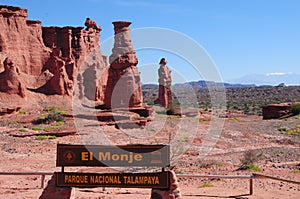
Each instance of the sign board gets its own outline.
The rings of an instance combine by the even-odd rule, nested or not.
[[[57,166],[91,166],[114,167],[129,167],[133,166],[138,167],[138,166],[157,167],[165,167],[169,166],[170,162],[170,149],[169,145],[106,145],[73,145],[57,144],[57,160],[56,162]]]
[[[169,172],[165,172],[151,173],[87,173],[57,172],[56,175],[56,185],[63,187],[80,187],[84,188],[101,187],[109,187],[132,188],[169,188]]]

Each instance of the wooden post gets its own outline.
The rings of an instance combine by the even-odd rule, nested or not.
[[[42,175],[41,178],[41,187],[43,190],[44,186],[45,175]]]
[[[250,178],[250,193],[248,194],[253,195],[253,180],[254,179]]]

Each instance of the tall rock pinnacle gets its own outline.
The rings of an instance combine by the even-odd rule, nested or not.
[[[126,108],[141,107],[143,102],[140,81],[140,74],[137,67],[138,61],[136,54],[131,43],[130,30],[129,26],[132,22],[122,21],[113,22],[114,28],[114,46],[112,50],[112,54],[109,58],[110,65],[106,90],[105,100],[105,104],[106,108],[110,109],[117,108]]]

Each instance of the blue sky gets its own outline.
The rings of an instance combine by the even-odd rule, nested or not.
[[[113,0],[109,1],[99,0],[43,0],[2,0],[0,4],[21,6],[28,9],[29,19],[34,19],[42,21],[43,26],[83,26],[86,16],[93,19],[102,27],[101,42],[114,36],[112,22],[118,20],[127,20],[132,22],[131,29],[136,29],[148,27],[157,27],[176,31],[196,42],[206,51],[213,61],[223,80],[235,79],[245,75],[256,73],[263,74],[279,72],[284,73],[300,73],[300,1],[294,0],[203,0],[170,1],[166,0],[154,1],[140,0]],[[157,64],[161,57],[166,57],[174,74],[182,75],[183,79],[198,80],[201,75],[196,75],[189,65],[188,60],[168,52],[154,50],[150,51],[141,50],[137,52],[143,81],[148,82],[155,81],[156,76],[147,79],[153,68],[157,70]],[[181,80],[175,77],[175,82]]]

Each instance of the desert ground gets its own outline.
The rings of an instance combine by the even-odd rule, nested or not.
[[[199,116],[183,117],[166,115],[160,107],[156,107],[153,117],[153,121],[143,128],[127,129],[117,128],[113,125],[88,125],[74,116],[74,110],[65,103],[55,103],[50,99],[36,104],[36,106],[20,104],[21,109],[9,114],[1,114],[0,119],[0,143],[2,160],[0,168],[0,172],[49,172],[60,171],[60,167],[56,167],[56,147],[57,143],[76,144],[102,143],[100,139],[104,138],[112,144],[170,144],[173,152],[171,156],[171,167],[178,174],[238,175],[242,176],[256,173],[274,176],[300,182],[300,140],[298,131],[300,124],[300,115],[284,119],[262,120],[262,116],[241,114],[233,112],[228,118],[220,118],[224,123],[219,134],[210,134],[212,121],[219,118],[215,118],[208,112],[204,112]],[[253,179],[254,187],[253,194],[249,196],[249,179],[197,178],[179,178],[179,184],[183,198],[299,198],[300,192],[300,185],[271,179]],[[44,190],[40,188],[41,176],[31,176],[1,175],[0,184],[0,190],[1,198],[39,198]],[[109,188],[91,188],[87,189],[73,188],[72,193],[73,198],[142,198],[150,198],[151,189]],[[63,116],[63,122],[54,121],[49,123],[37,124],[33,122],[51,112],[55,112]],[[90,172],[101,172],[109,170],[108,168],[70,167],[65,171]],[[248,158],[253,158],[255,168],[241,169],[242,161]],[[208,142],[210,150],[205,153],[201,150]],[[130,168],[121,169],[128,172],[139,169]],[[47,175],[45,179],[45,187],[51,176]],[[97,114],[97,110],[90,110],[90,114]],[[90,128],[100,130],[96,132],[89,131]],[[81,122],[87,126],[82,129]],[[6,100],[14,101],[14,97]]]

